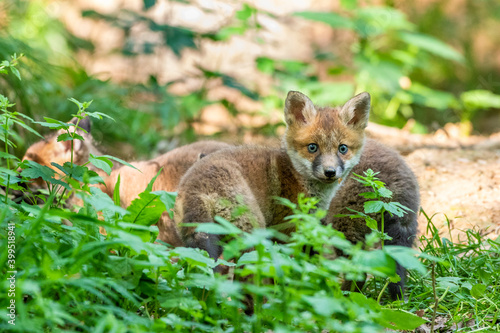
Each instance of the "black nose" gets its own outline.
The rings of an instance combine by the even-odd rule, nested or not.
[[[327,168],[326,170],[325,168],[324,174],[327,178],[331,178],[335,177],[336,173],[336,172],[334,168]]]

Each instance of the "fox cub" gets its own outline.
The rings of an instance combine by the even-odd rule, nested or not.
[[[141,171],[120,165],[114,168],[109,176],[100,169],[94,169],[104,181],[105,185],[97,185],[102,191],[112,197],[115,186],[119,175],[121,180],[120,185],[120,203],[122,207],[127,207],[146,187],[152,178],[163,168],[161,173],[154,183],[153,190],[175,191],[181,178],[188,169],[203,156],[210,154],[218,150],[233,146],[225,143],[213,141],[202,141],[180,147],[148,161],[138,161],[129,163]],[[57,137],[63,132],[57,132],[30,146],[24,155],[23,160],[31,160],[58,171],[50,162],[54,162],[61,165],[71,160],[71,141],[64,141],[58,142]],[[73,146],[75,164],[82,165],[89,161],[89,154],[102,155],[95,147],[90,132],[90,120],[86,117],[78,125],[86,131],[76,130],[83,137],[85,141],[75,140]],[[177,229],[165,211],[158,223],[159,231],[158,239],[175,246],[179,246],[183,243],[178,235]],[[32,190],[45,187],[42,179],[35,179],[29,184]],[[76,117],[70,121],[76,124]],[[88,168],[94,168],[91,164]]]
[[[284,197],[296,203],[299,192],[319,198],[319,208],[327,210],[335,194],[351,171],[358,163],[362,154],[370,107],[370,94],[362,93],[352,98],[343,107],[315,107],[310,99],[300,92],[290,91],[286,99],[285,106],[286,131],[283,137],[283,149],[238,147],[214,153],[204,158],[193,166],[182,179],[178,189],[178,195],[174,211],[174,219],[177,224],[192,222],[210,222],[217,215],[229,220],[241,229],[247,231],[255,227],[264,228],[282,223],[284,217],[290,214],[289,209],[277,203],[274,197]],[[205,249],[213,259],[218,258],[222,252],[217,235],[196,232],[194,227],[181,227],[181,234],[186,246]],[[231,217],[232,208],[241,204],[247,205],[249,212],[235,218]]]

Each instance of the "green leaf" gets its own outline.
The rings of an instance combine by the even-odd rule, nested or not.
[[[179,258],[183,259],[192,264],[199,266],[207,266],[212,268],[218,265],[214,260],[210,258],[206,252],[199,249],[182,247],[178,247],[171,250],[170,252],[175,255],[179,256]]]
[[[156,191],[150,193],[157,195],[158,195],[159,200],[162,201],[165,206],[168,213],[171,219],[173,219],[173,213],[172,209],[174,208],[175,202],[177,196],[177,192]]]
[[[137,170],[142,173],[140,170],[131,164],[123,160],[113,156],[107,155],[103,155],[99,157],[101,157],[116,161],[122,164],[132,168],[136,170]]]
[[[120,188],[121,178],[119,173],[116,181],[113,193],[113,201],[115,205],[120,206]]]
[[[357,253],[353,256],[353,262],[356,262],[364,266],[366,270],[372,274],[380,276],[392,276],[396,274],[396,269],[395,260],[382,250],[374,250],[372,251],[361,251]]]
[[[17,157],[11,154],[1,151],[0,152],[0,158],[9,159],[13,159],[17,161],[19,161],[21,160]]]
[[[385,327],[397,330],[413,330],[428,321],[416,315],[406,311],[398,309],[392,309],[384,308],[380,310],[380,315],[377,321]]]
[[[334,298],[330,296],[326,296],[324,292],[319,292],[312,296],[303,296],[302,299],[312,307],[316,313],[320,315],[325,317],[329,317],[336,313],[345,314],[346,310],[341,302]]]
[[[468,109],[477,109],[500,108],[500,95],[495,94],[490,91],[486,90],[471,90],[461,94],[460,98],[464,104]]]
[[[30,160],[26,160],[21,164],[29,166],[21,171],[21,175],[24,177],[32,179],[42,178],[45,181],[51,181],[54,177],[56,173],[54,170],[46,166],[44,166]]]
[[[73,124],[66,123],[58,120],[46,117],[44,117],[45,122],[34,122],[44,127],[48,127],[52,129],[63,129],[68,130]]]
[[[102,192],[99,188],[95,187],[90,187],[90,196],[85,196],[85,201],[90,204],[98,211],[109,211],[113,216],[116,212],[121,215],[130,214],[127,210],[115,205],[111,198],[106,194]]]
[[[399,264],[407,269],[417,270],[420,274],[424,275],[427,271],[424,264],[417,258],[418,252],[414,249],[402,246],[390,245],[386,245],[383,250],[386,253],[399,263]]]
[[[57,137],[57,141],[59,142],[64,141],[70,141],[77,140],[84,141],[84,138],[80,135],[75,132],[71,133],[72,134],[65,132],[67,133],[63,133]]]
[[[12,66],[9,67],[12,73],[20,80],[21,80],[21,77],[19,72],[18,69]]]
[[[104,117],[111,120],[116,121],[112,117],[104,113],[98,112],[85,112],[85,115],[88,116],[98,119],[102,119]]]
[[[163,169],[163,166],[151,180],[148,184],[145,190],[145,192],[151,192],[153,187],[153,185],[157,178],[161,173]]]
[[[373,230],[378,230],[378,224],[376,220],[372,218],[366,216],[365,219],[365,220],[367,227]]]
[[[15,123],[26,130],[35,135],[39,137],[40,138],[44,139],[45,138],[41,135],[35,130],[21,121],[13,119],[14,124]],[[15,114],[21,115],[23,115],[19,113],[17,113]],[[26,118],[30,119],[29,117]],[[31,120],[32,122],[34,121],[32,120]]]
[[[457,51],[447,44],[431,36],[425,34],[417,33],[404,32],[400,32],[399,35],[400,39],[408,44],[413,45],[428,52],[439,56],[446,59],[463,63],[465,58]]]
[[[360,193],[359,196],[361,196],[367,199],[377,199],[377,194],[374,192],[362,192],[364,193]]]
[[[243,9],[236,11],[235,15],[237,19],[244,21],[247,21],[252,15],[252,14],[256,13],[256,9],[252,7],[245,3],[243,5]]]
[[[340,3],[343,8],[348,10],[352,10],[356,8],[358,5],[358,1],[356,0],[340,0]]]
[[[204,222],[199,224],[196,229],[197,232],[205,232],[210,234],[227,235],[235,235],[243,233],[241,230],[228,221],[217,215],[214,219],[218,223]]]
[[[356,29],[361,36],[365,37],[370,36],[374,36],[396,30],[408,30],[413,29],[413,24],[408,21],[402,11],[390,7],[378,6],[366,6],[356,10]]]
[[[378,192],[381,197],[387,198],[391,198],[392,196],[392,191],[391,191],[385,187],[380,187],[379,189],[378,187]]]
[[[156,2],[156,0],[143,0],[144,8],[144,10],[148,10],[154,6],[155,6]]]
[[[473,286],[470,291],[472,297],[476,298],[474,299],[479,299],[483,297],[483,296],[486,291],[486,285],[482,284],[477,284]]]
[[[316,21],[325,23],[334,28],[338,28],[353,29],[354,25],[351,19],[344,17],[332,12],[320,12],[304,11],[302,12],[296,12],[292,15],[304,18],[308,20]]]
[[[158,195],[147,192],[143,192],[139,194],[139,198],[134,199],[131,204],[126,210],[131,213],[124,217],[124,222],[125,221],[142,225],[151,225],[157,223],[165,209],[165,205],[163,204]]]
[[[199,223],[195,231],[198,232],[202,232],[211,234],[222,235],[227,235],[232,233],[222,225],[215,223],[207,222],[205,223]]]
[[[364,203],[364,211],[366,214],[375,213],[381,212],[384,206],[384,202],[380,201],[368,201]]]
[[[89,162],[95,166],[96,167],[102,170],[108,174],[109,176],[112,170],[113,164],[108,158],[103,156],[95,157],[94,155],[90,154],[89,158]]]
[[[254,92],[247,88],[232,77],[224,74],[221,75],[223,84],[228,87],[236,89],[246,96],[254,100],[258,100],[259,96],[258,93]]]
[[[399,217],[403,217],[404,215],[404,211],[393,202],[388,202],[390,203],[384,203],[383,205],[384,209],[390,213]]]

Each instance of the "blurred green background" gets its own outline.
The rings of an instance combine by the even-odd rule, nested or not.
[[[17,105],[13,108],[39,120],[47,116],[67,121],[75,111],[69,97],[84,101],[93,100],[92,110],[106,113],[116,120],[94,121],[93,136],[110,152],[125,158],[145,158],[202,137],[212,137],[239,142],[253,142],[280,135],[282,127],[282,103],[288,90],[299,90],[309,95],[314,102],[323,105],[343,103],[356,92],[369,91],[373,101],[371,120],[384,125],[406,128],[417,133],[432,132],[449,122],[460,123],[463,135],[488,134],[500,131],[500,33],[500,2],[493,0],[360,1],[352,0],[328,1],[192,1],[118,0],[96,1],[1,0],[0,5],[0,60],[9,59],[12,54],[25,53],[19,65],[22,81],[11,74],[0,77],[0,92]],[[19,156],[36,138],[19,128],[19,136],[15,138]]]

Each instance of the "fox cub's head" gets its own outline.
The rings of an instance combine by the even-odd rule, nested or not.
[[[51,134],[44,139],[35,143],[28,148],[22,160],[30,160],[51,168],[57,172],[60,171],[50,163],[54,162],[62,166],[66,162],[71,162],[71,141],[57,141],[58,136],[67,132],[64,130],[60,130]],[[75,164],[82,165],[88,161],[90,153],[94,153],[92,146],[92,138],[90,134],[90,121],[88,118],[84,118],[79,122],[78,126],[86,131],[86,132],[79,129],[76,130],[76,133],[82,136],[85,141],[75,140],[73,142],[73,160]],[[41,179],[38,179],[33,181],[32,187],[43,187],[44,183]],[[73,118],[69,123],[77,124],[77,118]],[[70,131],[74,131],[74,127],[71,127]]]
[[[288,154],[296,170],[309,180],[328,184],[340,180],[346,176],[355,165],[359,162],[365,138],[365,131],[368,121],[370,106],[370,95],[365,92],[354,97],[341,107],[315,107],[311,100],[300,92],[290,91],[285,102],[285,118],[287,126],[284,141]]]

